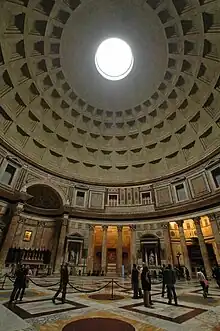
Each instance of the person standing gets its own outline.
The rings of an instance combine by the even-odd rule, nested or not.
[[[168,304],[172,304],[172,296],[173,296],[176,307],[178,305],[177,301],[177,297],[175,289],[176,277],[175,271],[172,268],[171,264],[170,263],[166,269],[165,268],[164,275],[164,282],[167,288],[168,300]]]
[[[147,266],[144,266],[142,271],[141,278],[142,287],[144,294],[143,296],[144,300],[144,306],[150,308],[152,308],[151,303],[150,293],[151,289],[151,280],[149,271]]]
[[[141,279],[141,275],[142,271],[140,266],[137,267],[138,271],[138,288],[139,298],[143,298],[142,287]]]
[[[24,268],[20,265],[19,265],[15,273],[15,278],[16,276],[14,283],[14,287],[10,297],[9,303],[12,303],[13,301],[17,301],[17,300],[24,285],[25,279],[25,275]]]
[[[163,264],[161,271],[162,273],[162,295],[160,296],[164,297],[165,291],[165,287],[164,276],[164,272],[166,268],[167,267]]]
[[[213,273],[212,274],[213,278],[215,278],[217,284],[220,288],[220,269],[218,265],[216,265],[213,269]]]
[[[25,293],[26,288],[30,287],[29,286],[29,279],[32,275],[32,272],[30,268],[28,267],[30,266],[26,266],[26,268],[24,270],[24,276],[25,276],[22,289],[20,296],[20,300],[21,302]]]
[[[203,297],[206,298],[207,298],[208,292],[208,282],[201,268],[198,268],[197,276],[201,286],[202,286],[203,292]]]
[[[190,280],[190,276],[189,271],[187,267],[185,267],[185,272],[186,280],[189,281]]]
[[[62,302],[64,305],[66,296],[66,291],[67,285],[69,281],[69,276],[67,264],[61,266],[60,277],[60,284],[59,288],[56,293],[52,299],[52,301],[55,305],[55,300],[62,291]]]
[[[133,267],[131,276],[131,280],[133,292],[133,299],[138,299],[138,277],[139,273],[137,269],[136,264],[133,264]]]

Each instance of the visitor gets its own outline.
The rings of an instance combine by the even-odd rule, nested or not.
[[[201,268],[198,268],[197,276],[201,286],[202,286],[203,293],[203,297],[206,298],[207,298],[208,292],[208,282]]]
[[[131,277],[131,281],[133,292],[133,299],[138,299],[138,277],[139,273],[137,269],[136,264],[133,264],[133,267]]]
[[[69,281],[69,276],[67,264],[61,266],[60,277],[60,284],[59,288],[56,293],[52,299],[52,301],[55,305],[55,300],[62,291],[62,302],[64,305],[66,297],[66,293],[67,285]]]
[[[162,277],[162,297],[164,297],[165,291],[165,287],[164,276],[164,272],[166,268],[167,267],[163,264],[161,271]]]
[[[187,267],[185,267],[185,272],[186,280],[190,281],[188,280],[190,280],[190,276],[189,271]]]
[[[30,271],[29,266],[26,266],[24,269],[24,277],[22,287],[20,294],[20,301],[24,300],[23,299],[23,297],[25,293],[26,288],[30,287],[29,286],[29,278],[32,274],[31,269]]]
[[[216,265],[213,269],[212,275],[214,279],[215,279],[218,286],[220,287],[220,269],[218,265]]]
[[[151,289],[151,279],[149,271],[147,266],[144,266],[142,271],[141,278],[142,288],[144,293],[143,297],[144,301],[144,306],[150,308],[154,308],[151,305],[150,293]]]
[[[177,297],[175,289],[176,277],[175,271],[172,268],[171,264],[170,263],[166,269],[165,268],[164,275],[164,282],[167,288],[168,300],[168,304],[172,304],[172,296],[173,296],[176,307],[178,305],[177,301]]]
[[[141,279],[141,275],[142,271],[140,266],[137,267],[138,271],[138,288],[139,298],[143,298],[142,287]]]
[[[16,276],[14,283],[14,287],[10,297],[9,303],[12,303],[14,301],[16,302],[23,287],[25,282],[26,278],[25,274],[24,269],[21,265],[18,265],[18,267],[16,271],[15,272],[15,278]]]

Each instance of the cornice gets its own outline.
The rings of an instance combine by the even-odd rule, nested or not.
[[[55,171],[38,164],[24,155],[19,151],[13,148],[13,147],[0,137],[0,144],[4,147],[9,151],[19,157],[24,161],[38,169],[44,172],[65,180],[72,181],[75,186],[82,184],[83,185],[107,186],[110,187],[125,187],[139,185],[149,185],[154,183],[158,183],[170,179],[172,182],[176,180],[176,177],[181,176],[185,176],[185,173],[190,171],[204,164],[204,168],[207,169],[207,162],[220,153],[220,147],[218,148],[207,156],[191,165],[173,173],[174,174],[169,174],[165,176],[159,177],[144,181],[139,181],[119,182],[115,183],[102,181],[103,182],[99,182],[90,180],[83,180],[79,178],[67,176],[68,175],[62,175]]]

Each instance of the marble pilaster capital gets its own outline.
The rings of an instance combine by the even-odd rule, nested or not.
[[[22,217],[20,217],[18,221],[18,224],[24,224],[26,222],[26,218]]]
[[[217,215],[214,213],[212,213],[208,215],[210,223],[211,222],[217,221]]]
[[[136,231],[136,225],[130,225],[130,230],[132,231]]]
[[[43,221],[38,221],[38,227],[44,227],[45,226],[45,222]]]
[[[19,202],[16,207],[16,209],[14,214],[15,216],[19,216],[24,209],[24,204]]]
[[[108,228],[108,225],[102,225],[102,230],[105,232],[107,232]]]
[[[200,221],[201,218],[198,216],[196,217],[194,217],[193,220],[194,224],[197,225],[201,226]]]
[[[120,232],[122,232],[123,228],[123,226],[122,225],[118,225],[117,227],[117,231]]]
[[[169,223],[168,222],[166,223],[161,223],[161,228],[164,229],[169,229]]]
[[[92,232],[95,230],[95,226],[91,224],[87,225],[89,226],[89,231]]]
[[[62,224],[63,226],[67,226],[69,218],[69,215],[68,214],[64,214],[62,220]]]
[[[179,227],[183,227],[184,221],[185,220],[180,220],[176,221],[176,223],[178,226]]]

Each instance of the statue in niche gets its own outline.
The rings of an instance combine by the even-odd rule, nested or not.
[[[75,264],[76,262],[76,252],[72,250],[70,251],[70,255],[69,262],[70,262]]]
[[[153,252],[151,250],[149,257],[149,265],[155,265],[155,257]]]

